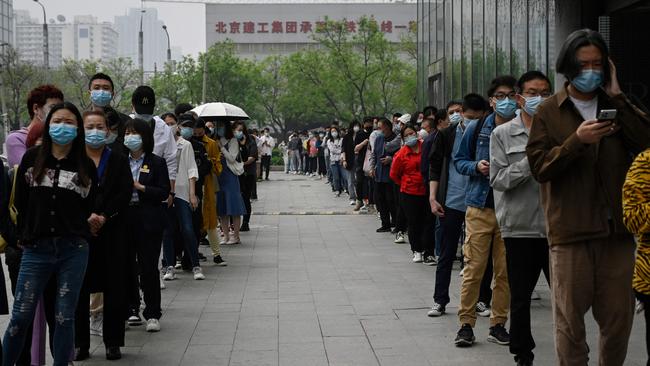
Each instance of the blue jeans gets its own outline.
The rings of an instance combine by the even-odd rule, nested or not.
[[[37,240],[34,245],[24,249],[19,273],[16,286],[16,291],[11,318],[3,339],[3,365],[14,365],[19,357],[23,347],[28,328],[34,317],[38,301],[49,279],[54,275],[57,280],[57,295],[55,305],[55,316],[56,324],[54,332],[54,365],[68,365],[71,352],[74,346],[75,312],[88,260],[89,247],[85,239],[77,237],[58,237]]]
[[[344,179],[343,178],[343,169],[339,161],[336,161],[331,163],[332,180],[332,186],[333,190],[338,192],[342,192],[343,188],[342,183]]]
[[[184,249],[190,260],[192,267],[199,267],[198,250],[198,245],[193,224],[193,215],[191,207],[189,203],[179,198],[174,198],[174,207],[184,245]],[[175,261],[173,247],[173,241],[170,249],[166,243],[163,253],[168,266],[175,264]]]

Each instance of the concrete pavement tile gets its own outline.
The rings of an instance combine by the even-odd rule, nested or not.
[[[241,350],[239,351],[233,351],[231,355],[230,366],[278,366],[278,350],[256,351],[247,351]]]
[[[320,342],[308,343],[281,343],[279,350],[279,364],[282,366],[303,366],[307,365],[312,366],[329,366],[323,342],[319,341]]]
[[[324,338],[325,348],[330,365],[337,366],[375,366],[379,364],[364,335],[359,337],[328,337]]]

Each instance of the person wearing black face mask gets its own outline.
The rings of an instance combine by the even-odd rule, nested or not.
[[[356,185],[357,203],[354,210],[357,212],[368,205],[369,192],[368,181],[363,169],[366,153],[368,150],[370,134],[372,132],[373,122],[372,117],[365,117],[363,123],[363,130],[358,132],[354,138],[355,166]]]

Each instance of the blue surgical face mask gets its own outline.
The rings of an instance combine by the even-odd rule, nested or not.
[[[126,135],[124,139],[124,145],[132,152],[139,150],[142,146],[142,139],[140,135]]]
[[[496,102],[495,112],[503,118],[509,118],[514,117],[517,106],[516,101],[507,97],[503,99]]]
[[[97,149],[105,145],[106,143],[106,131],[96,129],[93,129],[85,131],[85,143],[92,148]]]
[[[523,107],[523,109],[530,117],[534,116],[537,110],[537,109],[543,100],[543,99],[540,95],[533,97],[527,97],[529,98],[524,97],[525,101],[526,101]]]
[[[108,105],[112,99],[112,97],[113,97],[111,92],[106,90],[92,90],[91,93],[91,102],[95,105],[99,107],[104,107]]]
[[[413,147],[417,144],[418,139],[417,136],[413,135],[410,135],[404,139],[404,143],[406,146]]]
[[[601,70],[586,69],[581,71],[579,75],[574,78],[571,82],[573,86],[581,92],[586,93],[590,93],[594,91],[602,85],[603,81],[603,75]]]
[[[225,133],[225,127],[218,127],[216,132],[219,137],[224,137]]]
[[[237,140],[242,140],[244,136],[244,135],[243,131],[236,131],[235,130],[234,135]]]
[[[77,134],[77,126],[72,125],[63,123],[55,123],[49,125],[49,134],[52,139],[52,141],[58,145],[66,145],[72,142],[76,138]]]
[[[180,132],[181,137],[187,140],[189,140],[193,135],[193,128],[189,127],[181,127]]]
[[[455,123],[460,123],[463,119],[463,118],[459,112],[456,112],[449,116],[449,119],[450,123],[454,124]]]

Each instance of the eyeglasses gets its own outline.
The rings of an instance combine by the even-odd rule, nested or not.
[[[502,100],[506,98],[513,99],[516,97],[516,93],[514,91],[507,94],[501,93],[497,93],[492,96],[497,100]]]

